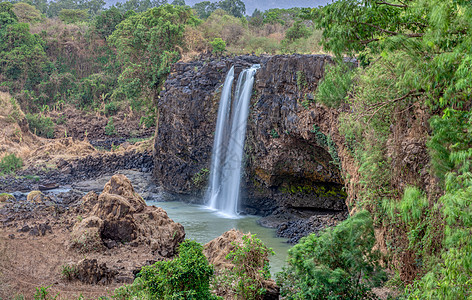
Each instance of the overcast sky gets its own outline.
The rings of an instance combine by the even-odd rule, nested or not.
[[[316,7],[320,6],[325,5],[332,2],[332,0],[262,0],[264,1],[258,0],[243,0],[246,6],[246,14],[251,15],[255,8],[263,11],[272,8],[281,8],[304,7]],[[186,4],[192,6],[196,3],[202,2],[202,0],[185,0]],[[173,0],[168,0],[169,4]],[[210,1],[213,2],[218,2],[216,1]]]
[[[262,11],[272,8],[281,8],[304,7],[316,7],[325,5],[334,1],[331,0],[261,0],[242,0],[246,6],[246,14],[251,15],[256,8]],[[197,3],[204,1],[205,0],[185,0],[187,5],[192,6]],[[105,0],[109,6],[117,2],[124,2],[127,0]],[[170,3],[174,0],[167,0],[168,3]],[[209,0],[212,2],[217,2],[217,0]]]

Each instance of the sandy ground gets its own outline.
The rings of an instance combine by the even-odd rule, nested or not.
[[[133,280],[133,271],[160,258],[152,253],[148,246],[142,245],[122,245],[99,252],[81,253],[68,247],[72,225],[80,219],[79,215],[68,212],[54,216],[51,207],[29,213],[22,212],[18,213],[7,213],[1,209],[5,204],[0,203],[0,299],[14,299],[15,295],[23,294],[26,299],[32,299],[37,286],[49,286],[50,295],[60,294],[57,299],[76,299],[81,295],[86,299],[96,299],[103,296],[110,296],[115,288]],[[78,281],[67,281],[61,274],[63,264],[75,263],[85,258],[90,259],[97,259],[99,264],[104,263],[110,269],[115,270],[119,273],[109,285],[94,285],[84,284]],[[44,236],[35,236],[28,232],[18,232],[25,225],[33,226],[46,223],[48,221],[52,232],[47,231]]]

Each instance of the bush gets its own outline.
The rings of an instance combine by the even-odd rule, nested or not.
[[[216,55],[221,55],[226,49],[226,45],[225,41],[224,41],[220,38],[215,38],[214,40],[210,42],[210,44],[212,47],[213,53],[218,54]]]
[[[151,266],[144,267],[132,285],[122,287],[116,290],[114,298],[119,299],[205,299],[218,299],[210,293],[210,279],[213,274],[213,268],[208,262],[203,253],[203,247],[195,241],[185,240],[179,247],[179,255],[170,261],[160,261]]]
[[[316,99],[320,102],[329,107],[338,107],[345,99],[352,85],[355,72],[348,64],[342,62],[333,66],[329,64],[326,68],[324,78],[320,84],[316,92]]]
[[[27,113],[26,118],[28,122],[30,130],[35,134],[42,137],[50,138],[54,138],[54,132],[55,126],[51,118],[49,117],[44,116],[40,114],[28,114]]]
[[[13,172],[14,172],[19,169],[23,166],[23,162],[21,158],[12,153],[3,157],[0,162],[0,173],[4,173],[7,174]]]
[[[300,21],[298,21],[293,24],[293,26],[288,29],[285,34],[285,41],[289,42],[293,42],[297,40],[298,39],[307,38],[311,35],[311,31],[307,27],[307,26]]]
[[[221,278],[216,277],[216,284],[220,283],[219,288],[223,290],[232,290],[233,293],[239,296],[238,299],[252,300],[253,299],[263,299],[263,296],[266,292],[264,285],[265,281],[271,278],[269,262],[268,257],[274,254],[273,250],[265,246],[261,240],[254,235],[244,235],[242,238],[243,242],[241,246],[238,242],[233,242],[234,248],[226,257],[234,266],[230,272],[223,272]],[[221,284],[218,280],[222,281]]]
[[[114,124],[113,119],[114,118],[110,117],[108,122],[106,126],[105,127],[105,134],[108,135],[115,135],[116,133]]]
[[[318,236],[314,234],[304,238],[290,250],[286,265],[283,272],[277,274],[277,281],[281,288],[281,294],[289,299],[370,299],[375,298],[371,291],[372,286],[378,286],[384,278],[384,274],[377,263],[379,252],[372,250],[375,240],[372,220],[368,211],[362,211],[335,227],[326,230]]]

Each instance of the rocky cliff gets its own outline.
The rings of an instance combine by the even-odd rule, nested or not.
[[[293,55],[264,57],[246,56],[181,63],[175,65],[160,95],[158,125],[156,131],[154,161],[154,177],[167,191],[184,194],[204,195],[209,171],[217,113],[222,85],[229,68],[234,64],[236,78],[243,69],[255,63],[262,64],[256,75],[247,131],[244,164],[244,191],[242,209],[249,213],[268,215],[278,208],[287,209],[291,208],[301,211],[340,211],[345,209],[343,185],[334,143],[330,136],[329,125],[330,111],[314,104],[313,93],[324,73],[325,65],[332,62],[330,56],[318,55]]]

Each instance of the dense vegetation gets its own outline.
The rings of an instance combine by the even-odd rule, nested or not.
[[[273,9],[266,12],[255,11],[252,16],[245,16],[245,4],[239,0],[223,0],[213,3],[206,1],[196,4],[193,8],[186,6],[184,1],[173,1],[171,5],[164,1],[130,0],[105,9],[105,2],[101,0],[63,0],[53,1],[38,0],[27,2],[0,2],[0,89],[11,93],[29,117],[30,128],[41,136],[51,138],[54,134],[54,124],[50,124],[47,113],[51,110],[59,110],[69,105],[87,111],[91,111],[109,116],[121,110],[131,110],[126,113],[142,115],[143,124],[151,127],[154,123],[159,92],[172,64],[181,59],[190,59],[206,51],[213,51],[218,55],[252,53],[317,52],[319,36],[311,20],[306,20],[307,11],[300,9]]]
[[[31,130],[44,137],[52,137],[54,124],[47,114],[50,109],[59,110],[68,105],[110,116],[120,109],[129,109],[143,115],[144,124],[153,125],[159,92],[172,64],[181,59],[188,59],[210,49],[217,55],[251,53],[309,53],[323,50],[335,54],[337,64],[329,68],[314,100],[333,108],[343,107],[339,120],[342,146],[347,157],[338,157],[345,171],[351,209],[359,212],[336,228],[306,238],[290,252],[287,266],[278,278],[284,296],[290,299],[358,299],[373,298],[372,287],[380,285],[384,276],[379,267],[380,262],[393,273],[387,285],[401,290],[400,299],[472,299],[472,180],[471,165],[472,151],[471,74],[472,56],[472,5],[467,0],[339,0],[321,9],[274,9],[245,16],[244,2],[238,0],[204,1],[191,8],[180,0],[167,5],[164,1],[130,0],[105,10],[103,1],[35,0],[27,3],[0,2],[0,88],[13,94],[27,115]],[[178,258],[143,269],[135,284],[117,290],[117,298],[210,298],[210,283],[214,271],[202,255],[200,245],[186,241],[181,247]],[[222,274],[237,296],[258,298],[263,294],[258,283],[268,277],[265,259],[271,252],[253,240],[244,240],[249,249],[259,249],[263,258],[255,262],[262,271],[254,275],[241,267],[249,265],[244,261],[245,249],[230,256],[239,267],[234,270],[235,278]],[[0,163],[1,173],[13,172],[23,164],[15,156],[5,156]],[[345,56],[357,58],[359,69],[345,63]],[[111,118],[105,131],[111,136],[116,132]],[[182,286],[180,279],[190,277],[196,281]]]
[[[360,178],[349,182],[351,208],[366,209],[371,212],[375,226],[382,235],[376,242],[385,249],[384,263],[396,274],[389,284],[399,287],[405,286],[405,298],[418,299],[472,299],[472,225],[470,211],[472,207],[471,153],[471,85],[471,41],[472,7],[469,1],[455,1],[417,0],[380,2],[376,1],[341,0],[313,12],[312,17],[316,25],[323,30],[322,42],[325,49],[336,53],[340,65],[343,55],[357,56],[361,67],[357,71],[346,72],[343,67],[333,68],[319,90],[317,100],[333,107],[349,104],[351,112],[342,114],[339,122],[340,130],[344,137],[346,147]]]

